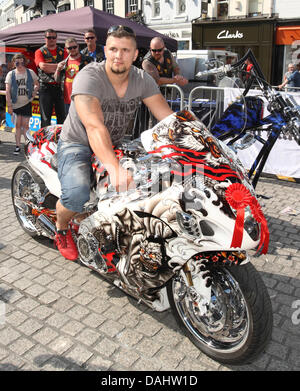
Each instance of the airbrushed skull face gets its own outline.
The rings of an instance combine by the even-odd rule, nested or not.
[[[145,240],[141,242],[140,251],[140,260],[141,262],[148,271],[155,272],[162,264],[162,258],[161,245],[158,243],[153,242],[146,239],[147,240]]]

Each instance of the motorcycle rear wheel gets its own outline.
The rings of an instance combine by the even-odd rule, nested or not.
[[[11,185],[11,189],[12,201],[16,216],[22,228],[26,233],[32,237],[38,236],[38,231],[35,225],[34,221],[35,219],[31,212],[31,207],[21,207],[17,202],[17,198],[21,198],[32,202],[35,198],[34,189],[35,186],[41,193],[45,190],[45,185],[43,181],[33,171],[30,167],[28,163],[24,162],[19,164],[15,170],[13,174]]]
[[[167,287],[168,297],[175,319],[185,335],[202,351],[208,356],[221,363],[232,365],[240,365],[252,362],[266,347],[271,337],[272,331],[273,319],[271,302],[266,288],[259,274],[251,263],[240,266],[220,266],[212,265],[211,270],[212,283],[211,300],[209,306],[209,313],[201,316],[198,308],[188,291],[183,270],[178,277],[171,280]]]

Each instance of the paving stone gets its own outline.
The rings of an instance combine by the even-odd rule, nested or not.
[[[60,297],[57,293],[49,291],[46,292],[39,296],[39,300],[43,303],[46,304],[50,304],[56,302]]]
[[[83,319],[82,320],[83,323],[92,328],[96,328],[97,329],[100,325],[104,323],[106,319],[103,315],[95,313],[90,313],[88,316]]]
[[[47,318],[52,314],[54,313],[54,311],[53,309],[46,306],[40,305],[42,306],[37,307],[33,310],[31,311],[31,315],[41,320],[45,320]]]
[[[93,348],[97,351],[102,355],[106,356],[107,357],[111,356],[118,348],[119,345],[111,340],[105,337]]]
[[[121,349],[114,353],[114,361],[126,368],[131,368],[134,364],[140,357],[137,353],[132,350],[122,347]]]
[[[20,356],[22,355],[34,346],[34,343],[30,340],[26,338],[22,337],[10,344],[10,348],[12,351]]]
[[[48,324],[59,329],[71,319],[67,316],[67,315],[56,312],[47,319],[46,322]]]
[[[8,347],[10,344],[20,336],[20,333],[11,327],[6,327],[2,329],[0,329],[0,338],[1,344]]]
[[[13,312],[6,316],[6,321],[10,324],[15,327],[20,325],[22,323],[27,319],[28,319],[28,315],[26,315],[23,313],[17,310],[13,311]]]
[[[100,356],[95,356],[97,357],[93,357],[87,362],[86,366],[89,371],[106,371],[110,370],[111,366],[113,365],[113,361],[111,361],[106,358],[104,358]]]
[[[48,346],[50,348],[58,354],[61,355],[72,347],[74,343],[70,337],[64,335],[60,335],[51,342]]]
[[[22,158],[13,156],[14,134],[1,131],[0,155],[5,157],[0,162],[0,210],[1,214],[0,229],[1,233],[0,248],[0,299],[5,305],[5,323],[0,325],[0,370],[13,371],[26,370],[49,371],[166,371],[256,371],[300,371],[300,329],[295,312],[298,308],[291,307],[300,297],[300,216],[281,215],[279,211],[300,201],[300,185],[269,178],[261,178],[257,187],[257,193],[267,195],[270,199],[261,199],[271,234],[268,254],[254,258],[255,250],[250,251],[253,263],[263,278],[271,298],[274,320],[272,340],[265,351],[252,364],[236,366],[222,365],[206,356],[181,333],[170,311],[157,313],[126,294],[95,273],[76,262],[66,261],[53,246],[52,242],[43,238],[36,240],[29,237],[21,228],[15,216],[11,201],[9,184],[13,171]],[[2,181],[6,186],[1,189]]]
[[[25,312],[29,312],[40,305],[37,301],[28,297],[21,300],[17,302],[19,303],[16,303],[16,306],[21,310]]]
[[[28,319],[19,326],[18,330],[20,330],[20,331],[28,336],[29,336],[35,333],[35,332],[43,327],[42,324],[34,319]]]
[[[46,345],[48,344],[54,339],[58,336],[58,333],[52,329],[48,327],[44,327],[41,329],[33,335],[33,338],[42,345]]]
[[[46,288],[38,284],[32,284],[29,288],[25,289],[25,292],[30,295],[36,297],[40,296],[40,295],[46,291]]]
[[[119,324],[120,323],[110,320],[108,320],[104,322],[98,329],[107,335],[111,337],[114,337],[124,329],[124,326]]]
[[[69,351],[64,356],[69,360],[80,366],[81,366],[85,363],[92,357],[93,353],[86,348],[80,345],[76,346]]]
[[[81,323],[77,321],[73,320],[71,320],[62,327],[61,330],[70,335],[74,336],[80,332],[84,327],[85,326]]]
[[[74,305],[66,314],[71,318],[75,319],[79,321],[86,317],[90,312],[90,310],[82,306],[78,305]]]
[[[76,340],[83,343],[84,344],[90,346],[92,346],[100,337],[99,333],[91,329],[88,329],[86,328],[76,336]]]

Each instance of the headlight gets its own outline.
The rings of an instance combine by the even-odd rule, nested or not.
[[[259,238],[260,233],[259,226],[257,222],[253,217],[250,211],[250,209],[248,206],[245,210],[244,228],[249,235],[253,241],[257,241]]]
[[[197,221],[195,217],[187,213],[177,211],[176,214],[176,219],[179,226],[182,231],[187,234],[196,237],[197,237],[201,234],[200,228]]]

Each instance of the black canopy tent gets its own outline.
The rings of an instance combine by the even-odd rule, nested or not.
[[[159,36],[163,38],[167,48],[172,51],[177,51],[177,41],[129,19],[120,17],[103,11],[98,10],[92,7],[84,7],[78,9],[50,15],[31,20],[31,21],[0,31],[0,41],[2,41],[2,45],[11,46],[38,46],[44,44],[44,31],[50,28],[56,31],[58,35],[57,43],[64,43],[65,39],[69,37],[75,37],[79,43],[84,43],[83,34],[86,29],[90,28],[94,28],[96,32],[98,43],[105,44],[107,29],[113,25],[125,25],[132,28],[135,31],[139,48],[148,48],[151,40],[155,36]]]

